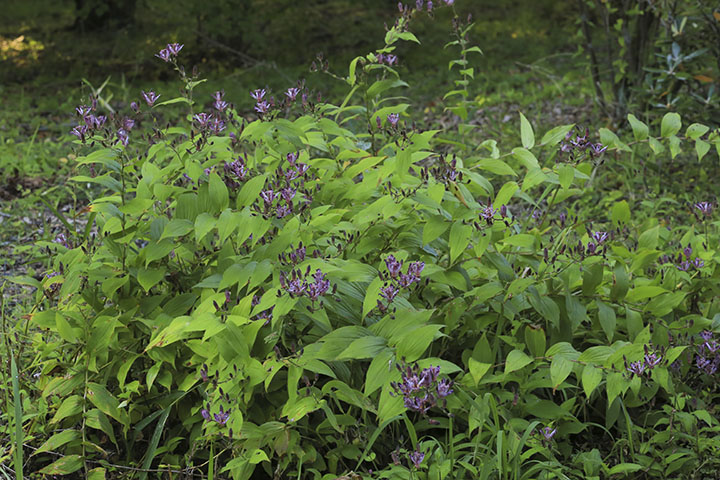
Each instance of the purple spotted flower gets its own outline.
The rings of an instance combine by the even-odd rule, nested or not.
[[[196,114],[193,116],[193,120],[202,128],[206,128],[211,120],[212,118],[210,115],[204,112],[203,112]]]
[[[172,56],[176,56],[181,51],[184,46],[184,44],[174,43],[172,43],[167,45],[167,49]]]
[[[259,101],[254,108],[255,111],[260,114],[266,114],[270,109],[270,105],[268,102],[264,101]]]
[[[169,62],[171,59],[171,54],[169,49],[165,48],[162,48],[155,56],[161,59],[166,62]]]
[[[85,139],[85,134],[87,133],[88,129],[87,125],[80,125],[75,127],[69,132],[73,135],[77,136],[80,140],[84,141]]]
[[[396,278],[400,272],[402,268],[402,262],[397,260],[393,255],[388,255],[385,260],[386,265],[389,273],[392,278]]]
[[[380,293],[381,296],[386,299],[387,303],[392,302],[399,292],[398,288],[391,284],[381,288]]]
[[[220,408],[219,413],[214,414],[214,420],[221,426],[225,426],[229,418],[230,413],[231,409],[224,411],[222,406],[220,406]]]
[[[694,205],[696,209],[698,209],[704,216],[709,217],[712,215],[713,209],[713,203],[704,201],[703,202],[699,202]]]
[[[399,119],[399,115],[396,113],[392,113],[387,116],[388,123],[389,122],[392,127],[396,127],[398,123]]]
[[[257,103],[262,102],[266,94],[266,90],[264,89],[256,89],[250,93],[251,96]]]
[[[296,87],[290,87],[285,93],[286,97],[290,100],[289,101],[293,102],[296,100],[297,96],[300,92],[300,89]]]
[[[608,233],[603,231],[597,231],[592,233],[592,237],[593,239],[598,245],[603,243],[608,237]]]
[[[127,146],[129,142],[129,135],[127,131],[123,129],[119,129],[116,134],[118,142],[122,144],[123,146]]]
[[[414,466],[415,468],[419,468],[423,461],[426,453],[416,450],[409,454],[409,456],[410,460]]]
[[[557,429],[549,426],[547,426],[542,429],[541,428],[541,433],[545,442],[551,442],[557,431]]]
[[[141,94],[143,98],[146,102],[148,106],[152,107],[158,99],[161,96],[152,91],[152,90],[148,92],[142,91]]]

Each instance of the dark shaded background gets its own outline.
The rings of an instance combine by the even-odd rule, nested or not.
[[[185,44],[184,59],[218,75],[263,65],[285,68],[307,67],[318,52],[323,52],[333,68],[343,68],[350,59],[381,46],[385,23],[392,23],[397,13],[397,3],[393,0],[173,0],[1,0],[3,13],[0,17],[0,82],[6,85],[31,82],[49,84],[123,72],[129,80],[162,78],[168,70],[152,56],[164,44],[175,41]],[[464,14],[472,14],[476,22],[472,37],[486,52],[486,61],[530,61],[537,56],[574,51],[572,13],[559,2],[552,0],[481,0],[461,1],[456,6]],[[437,49],[422,49],[404,45],[401,58],[416,69],[430,68],[437,70],[439,60],[445,65],[455,52],[441,49],[450,38],[450,11],[437,8],[434,17],[424,17],[412,28],[425,43],[437,44]]]

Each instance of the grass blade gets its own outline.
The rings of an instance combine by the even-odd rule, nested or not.
[[[140,474],[140,480],[146,480],[148,472],[147,471],[150,467],[155,456],[155,453],[157,449],[163,429],[172,407],[172,405],[165,409],[159,419],[150,442],[142,467],[143,470]]]
[[[15,409],[15,434],[14,438],[15,448],[15,471],[16,479],[21,480],[23,479],[23,446],[22,407],[22,402],[20,394],[18,371],[14,355],[11,358],[11,370],[13,394],[13,398]]]

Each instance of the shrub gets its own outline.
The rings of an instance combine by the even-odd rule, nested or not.
[[[126,116],[102,117],[95,104],[78,107],[79,182],[94,199],[81,213],[87,217],[49,247],[55,268],[37,286],[37,307],[26,320],[33,360],[21,355],[26,344],[12,345],[24,371],[39,371],[37,379],[23,381],[24,406],[35,468],[46,474],[69,474],[83,469],[86,477],[118,471],[202,473],[237,478],[547,478],[593,478],[639,472],[651,477],[694,474],[717,467],[717,321],[714,199],[702,198],[684,211],[685,224],[665,225],[651,215],[637,223],[643,205],[619,198],[596,218],[583,217],[584,207],[574,202],[590,192],[603,162],[618,163],[647,147],[659,157],[692,141],[701,161],[720,141],[718,132],[694,123],[680,138],[681,120],[678,114],[665,115],[659,137],[631,115],[634,142],[625,142],[607,128],[596,133],[573,125],[559,126],[537,137],[528,118],[520,114],[520,146],[503,153],[493,139],[472,145],[465,123],[455,132],[414,129],[405,98],[387,96],[406,85],[395,71],[397,41],[418,41],[407,27],[420,10],[404,5],[381,50],[353,60],[345,77],[350,92],[339,106],[324,102],[300,83],[284,92],[252,91],[257,119],[243,118],[219,90],[203,109],[191,93],[202,80],[188,75],[180,63],[182,45],[170,44],[157,55],[180,74],[184,95],[168,100],[146,91]],[[456,85],[464,90],[472,77],[467,54],[473,50],[460,35],[462,77]],[[473,107],[462,89],[448,108],[465,117]],[[470,29],[455,15],[459,33]]]

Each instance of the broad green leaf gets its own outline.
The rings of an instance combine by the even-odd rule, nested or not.
[[[535,328],[527,325],[524,333],[525,343],[532,356],[539,357],[543,356],[546,350],[546,335],[544,329],[539,327]]]
[[[118,421],[120,423],[126,426],[128,421],[127,414],[119,408],[119,402],[103,385],[91,382],[87,383],[88,393],[88,399],[102,412]]]
[[[32,456],[49,451],[55,451],[67,443],[75,441],[81,438],[79,430],[67,429],[53,435],[36,450],[32,454]]]
[[[522,368],[529,364],[533,361],[526,353],[521,350],[515,349],[509,353],[506,359],[504,374],[513,372]]]
[[[611,210],[611,221],[617,226],[624,224],[629,222],[631,218],[631,214],[630,209],[628,203],[624,200],[615,203]]]
[[[520,118],[521,141],[524,148],[529,149],[533,148],[535,144],[534,132],[531,125],[525,116],[519,112]]]
[[[598,299],[596,303],[598,307],[598,320],[609,342],[612,342],[616,326],[616,315],[614,309]]]
[[[707,154],[710,149],[710,144],[698,138],[695,142],[695,147],[696,153],[698,157],[698,161],[701,161],[706,154]]]
[[[377,306],[377,302],[379,299],[380,290],[383,286],[383,282],[381,278],[377,276],[370,284],[367,288],[363,303],[362,317],[364,318],[369,312]]]
[[[568,189],[574,180],[575,170],[573,166],[568,164],[561,164],[558,169],[558,175],[560,186],[564,189]]]
[[[405,358],[409,363],[419,359],[427,349],[444,325],[426,325],[408,332],[402,338],[397,344],[397,350],[396,354],[398,358]]]
[[[470,242],[472,235],[472,226],[463,224],[460,220],[453,223],[451,228],[449,237],[450,259],[451,264],[464,252]]]
[[[364,359],[373,358],[386,349],[387,343],[385,338],[374,336],[365,336],[355,340],[344,350],[338,355],[337,360],[360,359]]]
[[[81,456],[76,454],[63,456],[51,464],[41,469],[38,473],[46,475],[68,475],[75,472],[83,467],[83,461]]]
[[[387,348],[376,355],[371,362],[367,370],[364,391],[364,395],[370,395],[383,386],[389,384],[395,374],[396,370],[391,363],[393,356],[393,349]]]
[[[644,123],[638,119],[632,114],[628,114],[628,120],[632,128],[634,137],[638,141],[642,141],[648,138],[649,132],[648,126]]]
[[[83,402],[81,397],[78,395],[72,395],[72,396],[65,398],[60,406],[55,413],[49,424],[54,424],[64,419],[78,414],[82,412],[82,406]]]
[[[686,133],[686,137],[687,137],[693,140],[696,140],[703,135],[705,135],[710,129],[708,126],[696,123],[694,123],[687,127]]]
[[[550,370],[552,384],[554,390],[567,378],[572,371],[573,365],[571,361],[564,357],[560,356],[557,356],[552,359]]]
[[[566,137],[567,133],[574,127],[574,124],[570,124],[568,125],[563,125],[555,127],[545,133],[541,140],[541,145],[554,146]]]
[[[677,134],[680,130],[682,126],[681,118],[679,114],[674,112],[666,113],[661,122],[661,136],[664,138],[668,138]]]
[[[483,363],[478,361],[471,357],[468,360],[469,371],[472,377],[475,385],[477,385],[484,375],[492,368],[492,364],[488,363]]]
[[[216,225],[216,219],[208,213],[203,212],[196,218],[194,226],[195,234],[195,240],[198,242],[204,238]]]
[[[138,269],[137,279],[142,288],[147,292],[165,277],[165,267],[155,267],[153,268],[142,268]]]
[[[422,238],[423,245],[427,245],[436,239],[446,231],[449,225],[445,220],[445,218],[439,215],[432,216],[428,216],[425,225],[424,224]]]
[[[503,205],[506,205],[516,192],[518,191],[519,187],[517,183],[513,181],[504,184],[499,191],[496,196],[494,204],[494,207],[498,209]]]
[[[161,241],[166,238],[172,238],[184,236],[193,230],[193,223],[189,220],[185,219],[174,219],[167,223],[159,240]]]
[[[626,379],[623,373],[616,372],[612,372],[607,375],[606,387],[606,391],[608,398],[608,405],[612,405],[613,402],[617,396],[625,392],[629,387],[629,380]]]

